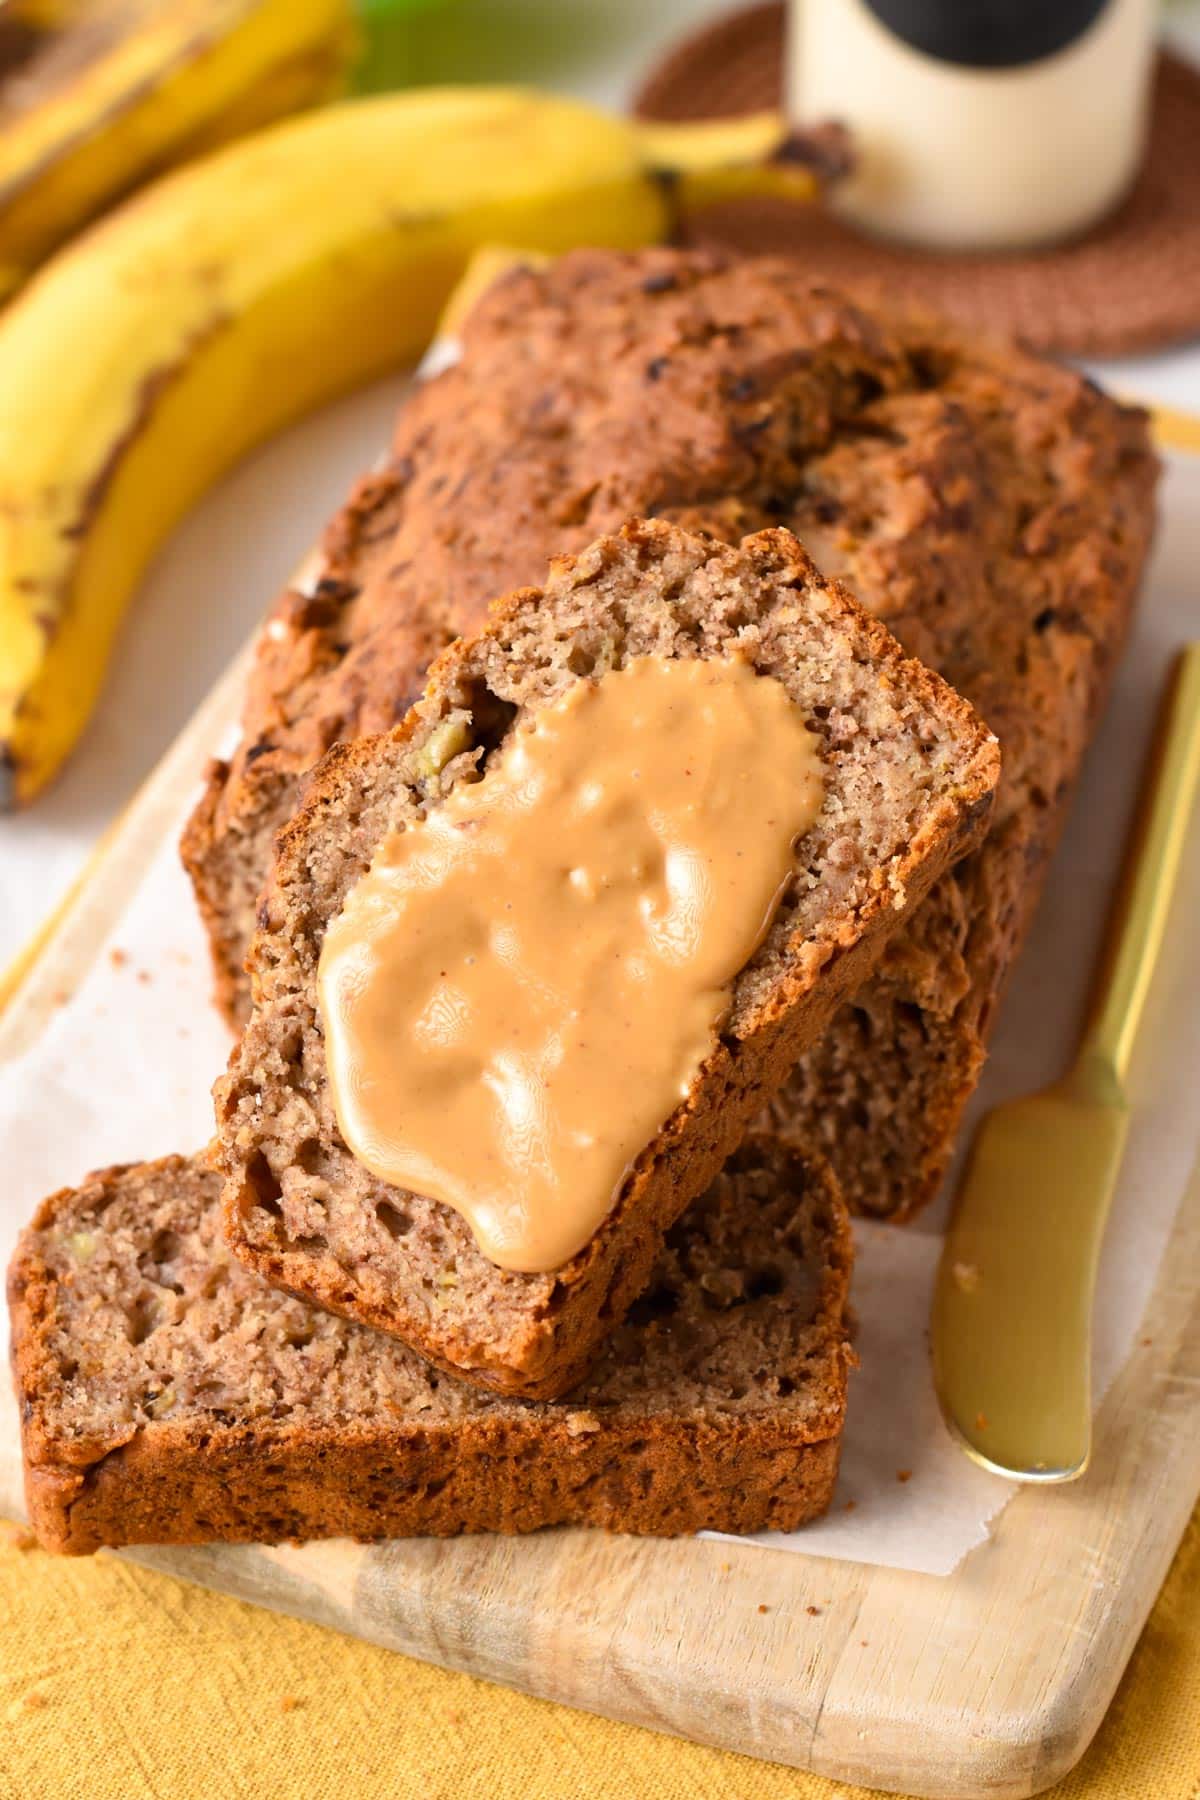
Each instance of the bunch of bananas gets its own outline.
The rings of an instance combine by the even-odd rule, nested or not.
[[[348,0],[4,0],[0,7],[0,296],[9,293],[56,247],[98,212],[154,174],[327,98],[342,89],[355,40]]]
[[[153,183],[51,258],[0,315],[0,807],[29,801],[59,768],[89,717],[119,623],[149,558],[178,517],[244,451],[303,412],[421,353],[445,300],[478,245],[497,241],[552,253],[583,244],[634,248],[667,236],[678,209],[740,186],[809,198],[817,185],[804,167],[772,155],[784,134],[776,116],[707,125],[644,128],[553,96],[511,89],[432,89],[335,105],[247,137]],[[288,6],[315,12],[317,0],[287,0]]]

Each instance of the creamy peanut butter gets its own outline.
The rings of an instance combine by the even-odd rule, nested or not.
[[[755,674],[745,662],[645,657],[592,683],[580,682],[510,735],[477,783],[460,783],[426,819],[388,837],[325,935],[317,983],[338,1126],[354,1156],[388,1183],[444,1201],[465,1216],[484,1255],[501,1267],[534,1272],[558,1268],[585,1245],[610,1211],[634,1160],[688,1093],[729,1006],[731,982],[762,941],[793,869],[793,843],[814,821],[824,793],[817,743],[779,682]]]

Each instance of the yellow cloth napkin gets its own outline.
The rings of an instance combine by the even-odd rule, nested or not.
[[[571,1711],[450,1672],[136,1568],[118,1558],[58,1559],[27,1545],[26,1535],[0,1525],[0,1800],[425,1800],[832,1800],[866,1791]],[[1062,1800],[1195,1800],[1200,1780],[1200,1514],[1197,1510],[1099,1736],[1075,1772],[1051,1791]]]

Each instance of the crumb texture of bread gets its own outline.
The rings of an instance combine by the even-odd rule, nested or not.
[[[794,537],[776,529],[732,548],[657,521],[633,523],[573,558],[557,559],[545,589],[521,590],[496,604],[486,629],[443,654],[420,706],[390,733],[336,748],[316,770],[298,813],[282,834],[251,952],[256,1005],[216,1096],[230,1246],[268,1281],[410,1341],[431,1359],[499,1391],[546,1399],[571,1387],[648,1278],[663,1232],[714,1176],[749,1123],[846,995],[858,986],[888,934],[947,864],[970,847],[985,827],[999,768],[996,744],[969,709],[839,588],[822,581]],[[325,931],[382,841],[470,779],[509,733],[572,686],[646,655],[713,659],[734,656],[782,685],[816,740],[824,774],[821,811],[796,846],[794,872],[764,942],[734,983],[724,1030],[684,1100],[637,1159],[608,1216],[585,1247],[560,1268],[536,1275],[498,1268],[480,1253],[464,1218],[444,1204],[384,1183],[351,1155],[338,1132],[317,998],[317,969]]]
[[[181,1158],[101,1172],[47,1200],[17,1248],[8,1277],[30,1517],[46,1548],[81,1554],[105,1545],[527,1531],[568,1522],[650,1534],[795,1528],[827,1509],[836,1473],[850,1363],[845,1312],[852,1253],[848,1217],[829,1168],[776,1138],[747,1143],[664,1244],[649,1289],[610,1340],[585,1386],[565,1401],[538,1404],[489,1396],[437,1372],[403,1344],[272,1290],[228,1254],[219,1229],[219,1178],[200,1161]]]
[[[656,515],[729,541],[765,527],[784,525],[919,657],[975,705],[1002,742],[1003,777],[989,840],[945,878],[890,946],[886,962],[801,1062],[778,1111],[833,1155],[852,1207],[886,1216],[908,1214],[934,1191],[978,1071],[1005,977],[1026,931],[1077,772],[1123,641],[1152,529],[1157,466],[1143,413],[1116,405],[1079,374],[948,325],[829,290],[789,261],[656,249],[632,254],[582,251],[502,279],[467,320],[461,364],[415,389],[399,417],[389,464],[361,484],[326,536],[324,575],[312,594],[285,593],[264,635],[246,701],[243,741],[229,764],[215,765],[184,849],[210,933],[223,1005],[242,1020],[250,1000],[243,964],[276,830],[292,813],[301,776],[333,742],[388,728],[419,693],[428,661],[457,633],[478,628],[491,595],[542,579],[550,555],[579,549],[633,515]]]

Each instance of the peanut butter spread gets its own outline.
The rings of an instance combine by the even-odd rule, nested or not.
[[[592,682],[579,682],[510,735],[477,783],[459,783],[425,819],[388,837],[325,935],[317,981],[332,1093],[340,1130],[354,1156],[386,1182],[441,1200],[465,1216],[484,1255],[502,1267],[529,1272],[557,1269],[585,1245],[608,1214],[635,1159],[687,1094],[727,1011],[732,980],[759,947],[794,868],[794,841],[815,821],[824,791],[817,742],[780,683],[739,661],[647,657]]]

